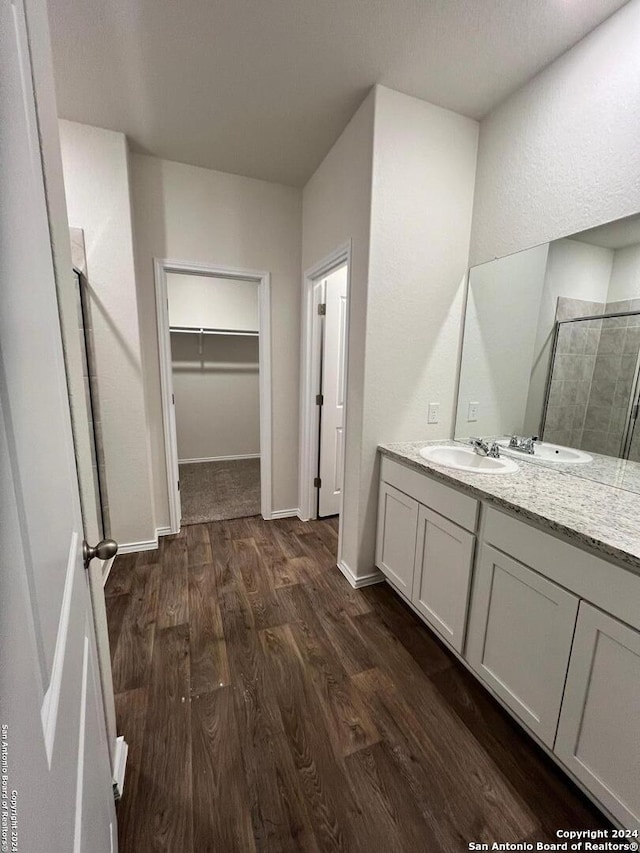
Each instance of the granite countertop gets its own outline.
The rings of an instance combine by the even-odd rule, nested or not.
[[[640,493],[640,463],[615,457],[602,455],[589,451],[592,461],[585,463],[560,463],[542,459],[535,456],[509,454],[510,458],[530,464],[539,465],[551,470],[594,481],[621,489]],[[463,440],[455,442],[465,444]]]
[[[460,446],[458,441],[419,441],[405,443],[382,444],[377,447],[382,454],[430,475],[444,483],[457,487],[466,493],[532,521],[571,540],[576,544],[615,560],[634,572],[640,574],[640,495],[618,487],[575,476],[565,470],[557,471],[545,466],[518,461],[518,472],[501,475],[479,474],[434,464],[419,455],[420,448],[429,445],[443,445]]]

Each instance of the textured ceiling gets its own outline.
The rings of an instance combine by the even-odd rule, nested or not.
[[[179,0],[48,0],[60,117],[125,132],[135,150],[182,162],[294,185],[304,185],[342,130],[373,83],[379,83],[478,119],[625,3],[621,0]]]

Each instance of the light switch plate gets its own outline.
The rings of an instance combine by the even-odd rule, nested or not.
[[[428,424],[437,424],[439,421],[439,413],[440,403],[429,403],[428,410]]]
[[[468,411],[467,422],[474,422],[478,420],[479,406],[479,402],[469,402],[468,407]]]

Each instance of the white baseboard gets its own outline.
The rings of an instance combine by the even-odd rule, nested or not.
[[[289,509],[285,510],[273,511],[272,512],[269,518],[271,520],[275,520],[284,518],[295,517],[299,517],[299,512],[298,507],[294,509]]]
[[[311,520],[311,518],[309,517],[305,517],[301,510],[296,510],[296,514],[299,520],[303,522],[307,522]]]
[[[251,454],[246,454],[225,456],[205,457],[199,458],[179,459],[177,464],[187,464],[222,461],[229,461],[260,458],[261,453],[255,453]]]
[[[124,788],[126,765],[128,753],[128,745],[122,735],[116,739],[116,747],[114,760],[113,779],[113,790],[115,799],[119,800],[122,796]]]
[[[337,565],[339,569],[347,579],[353,588],[358,589],[367,586],[383,582],[385,581],[385,577],[383,573],[376,569],[370,574],[360,576],[356,576],[344,561],[340,560]]]
[[[118,547],[118,554],[125,554],[148,550],[155,550],[158,546],[158,541],[156,537],[152,540],[120,544]]]
[[[118,554],[123,554],[139,552],[139,551],[154,550],[158,548],[158,539],[160,536],[171,535],[173,532],[170,526],[164,526],[156,529],[156,538],[152,540],[140,541],[142,542],[125,543],[118,546]]]

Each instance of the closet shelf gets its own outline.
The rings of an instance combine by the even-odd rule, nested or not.
[[[249,330],[235,330],[221,329],[202,327],[192,327],[170,326],[170,333],[201,334],[227,336],[242,336],[257,337],[260,332]]]

